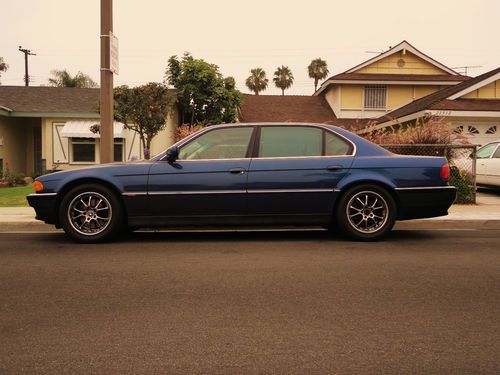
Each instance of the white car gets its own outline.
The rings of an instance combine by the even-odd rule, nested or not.
[[[491,186],[500,187],[500,140],[486,144],[477,151],[476,156],[477,160],[476,165],[476,184],[484,186]]]

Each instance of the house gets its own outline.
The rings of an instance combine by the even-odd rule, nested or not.
[[[470,143],[481,145],[500,138],[500,67],[456,85],[445,88],[405,105],[380,117],[374,121],[375,125],[372,129],[381,129],[401,123],[406,123],[427,115],[431,115],[445,118],[447,123],[454,128],[454,131],[466,137]],[[365,133],[369,130],[365,129],[359,133]]]
[[[8,86],[0,86],[0,167],[3,171],[8,162],[9,170],[29,175],[37,175],[49,170],[61,170],[78,168],[99,163],[99,133],[95,134],[90,131],[91,126],[99,123],[98,107],[99,103],[99,89],[91,88],[43,87]],[[123,128],[122,124],[114,123],[114,137],[115,161],[124,161],[134,158],[142,158],[143,154],[138,135],[133,131]],[[153,139],[151,150],[152,155],[160,152],[173,143],[177,112],[174,111],[168,120],[166,128]]]
[[[384,52],[324,81],[311,98],[284,96],[260,96],[246,95],[242,110],[242,121],[291,121],[324,122],[334,124],[362,134],[376,128],[384,128],[392,125],[411,121],[428,114],[446,118],[456,131],[461,133],[473,144],[483,144],[492,139],[500,139],[500,85],[498,68],[474,78],[460,74],[422,52],[406,41],[402,42]]]

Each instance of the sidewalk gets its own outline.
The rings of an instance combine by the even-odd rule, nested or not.
[[[426,228],[441,228],[445,229],[454,228],[467,228],[471,226],[485,226],[493,228],[500,228],[500,194],[494,194],[479,192],[477,195],[477,205],[452,205],[447,216],[427,219],[413,220],[401,222],[397,222],[397,228],[410,228],[415,226],[421,229]],[[29,230],[37,230],[42,227],[46,229],[55,227],[46,225],[42,222],[35,219],[35,213],[32,207],[0,207],[0,231],[12,230],[14,228]]]

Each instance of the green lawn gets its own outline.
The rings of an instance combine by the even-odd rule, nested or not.
[[[0,207],[17,207],[28,206],[27,199],[26,201],[26,196],[34,192],[33,183],[25,186],[4,188],[0,188]]]

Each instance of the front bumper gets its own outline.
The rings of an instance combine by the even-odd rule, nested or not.
[[[442,186],[440,187],[430,187],[402,188],[396,189],[399,201],[398,220],[404,220],[424,218],[428,218],[447,215],[449,207],[452,205],[456,197],[456,188],[452,186]]]
[[[48,224],[57,224],[57,211],[56,207],[57,195],[56,193],[39,193],[35,194],[31,194],[27,196],[28,203],[35,209],[36,215],[36,219],[43,221]]]

